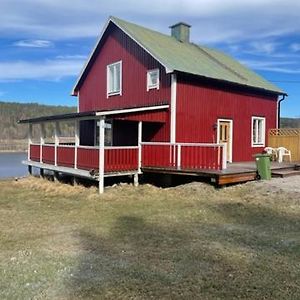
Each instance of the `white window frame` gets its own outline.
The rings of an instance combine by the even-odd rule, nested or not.
[[[252,147],[265,147],[266,128],[266,118],[264,117],[252,116],[251,121],[251,143]],[[258,123],[257,121],[257,125],[255,129],[257,131],[256,133],[257,141],[253,141],[254,135],[253,127],[255,120],[259,120],[262,121],[262,131],[261,138],[262,136],[262,140],[260,143],[258,140],[259,132]]]
[[[122,95],[122,61],[118,61],[111,64],[107,65],[107,98],[109,98],[111,96],[118,95]],[[109,75],[110,69],[118,65],[120,65],[120,87],[119,91],[111,91],[110,93],[110,77]]]
[[[157,67],[156,69],[148,70],[147,73],[147,91],[152,90],[150,89],[155,89],[159,90],[160,82],[160,71]],[[155,85],[151,85],[151,80],[150,82],[151,75],[150,77],[151,73],[152,73],[156,72],[158,73],[157,79],[157,83]]]

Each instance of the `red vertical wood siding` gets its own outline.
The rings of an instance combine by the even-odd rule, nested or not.
[[[159,104],[169,104],[171,95],[170,82],[170,75],[165,74],[165,69],[150,55],[131,39],[113,24],[111,24],[106,35],[100,50],[87,75],[79,91],[79,112],[136,107],[149,106]],[[117,95],[107,98],[106,84],[106,69],[108,64],[122,60],[122,96]],[[151,141],[169,141],[169,113],[161,112],[155,112],[143,113],[141,117],[142,121],[151,121],[159,119],[164,119],[164,123]],[[160,68],[160,86],[159,90],[154,89],[146,91],[146,80],[147,70]]]
[[[45,163],[50,164],[54,164],[55,158],[55,146],[53,145],[43,145],[42,148],[42,162]]]
[[[151,56],[136,43],[113,24],[110,24],[107,33],[104,37],[104,41],[99,52],[88,73],[79,91],[79,108],[80,112],[87,111],[91,111],[107,109],[118,109],[122,108],[146,106],[170,102],[170,75],[166,74],[164,68]],[[106,76],[106,71],[107,65],[116,62],[122,60],[122,95],[112,96],[107,99]],[[153,89],[147,92],[146,87],[146,78],[147,70],[156,68],[160,68],[160,86],[159,90]]]
[[[110,148],[106,149],[105,148],[104,165],[104,171],[107,172],[113,172],[128,171],[137,170],[138,168],[138,148],[121,149],[117,149]]]
[[[221,151],[219,147],[209,146],[202,147],[196,146],[181,146],[181,168],[186,169],[211,169],[218,170],[222,169],[221,160]]]
[[[75,148],[72,146],[66,147],[68,146],[58,146],[57,149],[57,165],[61,166],[70,167],[74,167],[75,152]]]
[[[217,130],[213,128],[218,118],[223,119],[233,119],[233,161],[246,161],[253,160],[253,154],[261,152],[264,148],[251,148],[251,116],[260,116],[266,118],[266,134],[270,128],[276,128],[277,100],[277,96],[264,96],[242,91],[235,91],[229,87],[227,89],[202,84],[188,76],[178,76],[177,93],[176,142],[193,142],[212,143],[217,141]],[[266,146],[267,144],[267,134],[266,136]]]
[[[142,147],[142,166],[145,167],[173,168],[186,169],[208,169],[221,170],[222,168],[221,161],[222,163],[222,158],[221,151],[220,147],[212,146],[204,146],[180,145],[181,149],[179,152],[179,145],[170,144],[166,145],[160,145],[162,144],[154,145],[144,144]],[[180,158],[180,164],[178,167],[179,160]]]
[[[114,116],[115,119],[126,120],[134,121],[153,122],[159,122],[163,123],[168,121],[168,119],[169,111],[163,110],[156,111],[154,110],[155,111],[151,111],[132,113],[124,115],[118,115]]]
[[[39,163],[40,159],[40,145],[35,145],[31,144],[30,147],[30,160],[34,161],[38,161]]]
[[[167,167],[176,167],[176,162],[177,150],[175,146],[170,144],[168,145],[143,145],[142,148],[142,166],[145,167],[162,167],[160,168]]]
[[[99,170],[99,151],[96,147],[95,149],[91,148],[78,148],[77,151],[77,167],[80,169],[90,170],[94,169],[95,170]]]
[[[133,146],[138,144],[138,123],[136,122],[127,121],[127,118],[123,120],[119,119],[113,121],[113,146]],[[145,142],[169,142],[169,121],[166,123],[151,122],[147,122],[143,121],[142,128],[143,136],[142,140]],[[170,116],[167,116],[168,121]]]
[[[139,121],[143,121],[143,131],[145,131],[147,127],[147,124],[153,124],[157,122],[159,122],[157,127],[157,131],[146,141],[153,142],[168,142],[170,139],[170,114],[169,110],[167,111],[157,111],[140,113],[136,114],[132,114],[125,116],[119,119],[130,120]]]
[[[164,129],[163,131],[161,127],[165,125],[160,123],[155,123],[145,122],[147,123],[143,123],[142,132],[142,141],[145,142],[169,142],[169,130],[167,133]]]

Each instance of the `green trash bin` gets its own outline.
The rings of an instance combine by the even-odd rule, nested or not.
[[[270,180],[271,178],[270,158],[270,155],[266,154],[257,154],[256,153],[255,158],[257,169],[258,174],[260,178],[261,179],[266,180]]]

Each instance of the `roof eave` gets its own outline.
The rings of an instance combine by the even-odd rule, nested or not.
[[[99,43],[100,43],[107,28],[111,20],[111,17],[109,17],[105,24],[99,37],[94,47],[84,65],[82,69],[72,90],[71,95],[73,96],[77,96],[78,89],[80,81],[84,74],[86,69],[88,66],[98,47]]]
[[[207,80],[216,81],[236,86],[245,87],[245,88],[258,90],[262,92],[266,92],[278,95],[283,95],[288,96],[288,94],[283,91],[266,89],[264,88],[251,85],[243,84],[237,82],[221,79],[210,77],[193,73],[189,73],[179,70],[174,70],[174,72],[177,72],[185,74],[202,78],[204,78]]]
[[[166,101],[156,105],[136,107],[132,107],[119,109],[110,110],[94,111],[74,113],[62,114],[46,116],[21,120],[17,122],[18,124],[37,123],[49,122],[54,121],[76,119],[84,120],[90,119],[94,119],[98,117],[113,116],[113,115],[128,114],[134,113],[145,112],[150,111],[165,110],[169,108],[169,103],[168,105]]]

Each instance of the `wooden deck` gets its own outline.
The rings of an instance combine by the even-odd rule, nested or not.
[[[228,164],[227,169],[223,170],[205,169],[185,169],[173,167],[141,167],[141,173],[164,174],[170,175],[193,176],[208,180],[218,186],[222,186],[227,184],[240,183],[256,180],[257,176],[256,166],[255,162],[241,162],[235,163]],[[91,172],[87,170],[78,169],[60,166],[55,166],[51,164],[41,163],[34,161],[23,161],[23,164],[41,169],[49,170],[74,176],[99,181],[98,174],[91,174]],[[272,177],[285,177],[297,175],[300,175],[300,162],[285,163],[272,162],[271,165]],[[104,177],[118,176],[137,175],[139,170],[131,170],[133,171],[111,172],[105,172]]]
[[[195,176],[210,179],[211,182],[219,186],[235,183],[240,183],[248,181],[256,180],[257,176],[256,167],[255,161],[251,162],[244,162],[234,163],[228,164],[227,169],[223,170],[185,169],[171,168],[145,167],[142,168],[143,173],[153,173],[174,175]],[[285,163],[271,162],[272,177],[278,177],[277,174],[291,174],[298,175],[300,168],[300,162],[298,163],[293,162],[291,163],[283,162]]]
[[[26,165],[44,170],[47,170],[55,172],[61,173],[82,178],[87,178],[87,179],[99,181],[99,177],[97,172],[94,174],[87,170],[77,169],[68,167],[60,166],[55,166],[51,164],[41,163],[33,161],[29,161],[27,160],[21,162]],[[134,171],[128,171],[112,172],[108,172],[104,173],[104,177],[110,177],[121,176],[134,175],[138,173],[137,169]]]

